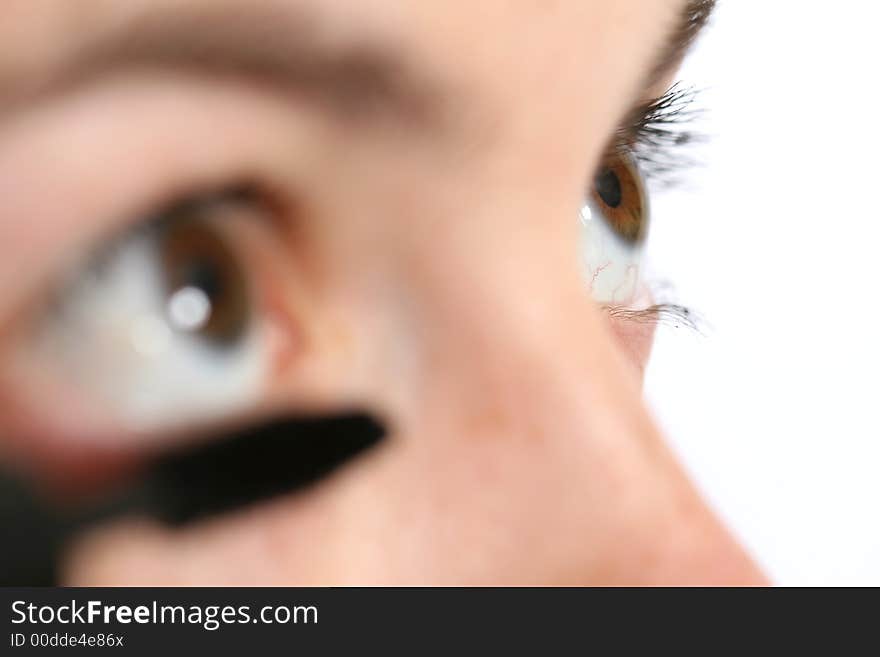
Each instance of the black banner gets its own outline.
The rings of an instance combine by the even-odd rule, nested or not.
[[[618,589],[297,589],[289,588],[121,589],[8,588],[0,590],[5,630],[0,654],[11,655],[50,650],[99,650],[101,654],[202,655],[342,654],[351,650],[410,654],[437,653],[494,655],[514,648],[517,654],[617,653],[648,649],[693,647],[709,653],[720,647],[766,648],[769,635],[777,635],[786,641],[815,637],[841,606],[833,600],[811,605],[816,592],[752,590]],[[850,615],[833,645],[839,650],[842,641],[874,626],[868,608]]]

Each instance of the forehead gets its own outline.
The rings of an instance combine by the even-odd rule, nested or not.
[[[681,11],[683,0],[571,0],[567,1],[505,0],[481,0],[478,4],[443,0],[329,0],[188,0],[185,4],[172,0],[5,0],[0,29],[0,84],[25,76],[40,76],[45,70],[63,65],[77,50],[121,31],[136,37],[137,24],[146,20],[173,22],[178,15],[220,18],[226,31],[237,22],[271,24],[280,31],[289,28],[293,40],[303,35],[330,44],[356,44],[368,41],[387,46],[402,55],[451,78],[469,79],[490,87],[519,76],[517,84],[550,74],[563,79],[571,70],[602,84],[602,62],[599,56],[625,58],[644,66],[651,53],[656,52]]]

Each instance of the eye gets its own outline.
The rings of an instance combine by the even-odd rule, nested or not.
[[[167,306],[168,318],[177,329],[191,332],[207,345],[212,345],[218,349],[233,348],[245,336],[253,311],[245,274],[234,253],[215,228],[195,214],[183,211],[163,222],[158,231],[158,246],[164,280],[164,288],[169,295]]]
[[[111,241],[78,268],[54,294],[54,305],[40,320],[37,335],[40,351],[63,380],[77,382],[77,393],[91,398],[118,420],[135,430],[153,430],[173,425],[225,416],[252,403],[258,396],[265,371],[267,352],[261,332],[260,315],[247,269],[232,240],[237,223],[255,219],[245,199],[215,198],[183,204]]]
[[[632,302],[637,293],[642,253],[650,218],[649,205],[642,176],[633,158],[624,151],[608,154],[599,168],[591,184],[580,216],[581,234],[580,246],[583,267],[594,298],[600,303],[613,304],[626,304]]]

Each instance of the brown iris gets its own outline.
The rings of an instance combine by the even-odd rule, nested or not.
[[[614,153],[606,157],[594,179],[591,191],[591,198],[601,211],[604,219],[618,237],[630,244],[637,244],[643,240],[647,230],[647,201],[639,172],[627,155]]]
[[[217,229],[208,221],[201,218],[197,209],[188,208],[176,212],[164,222],[159,243],[166,285],[169,295],[188,288],[201,292],[210,304],[209,317],[199,326],[197,335],[218,346],[231,346],[244,335],[247,328],[250,308],[245,275],[234,253]]]

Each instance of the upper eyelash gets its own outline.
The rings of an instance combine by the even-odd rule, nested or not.
[[[636,160],[645,176],[652,181],[657,180],[665,184],[675,183],[681,170],[694,165],[695,161],[684,152],[681,148],[702,140],[703,135],[694,129],[694,123],[702,116],[702,111],[694,106],[694,102],[699,93],[695,88],[676,83],[662,96],[636,107],[625,119],[615,134],[613,147],[616,151],[629,153]]]

